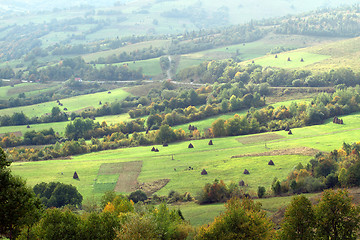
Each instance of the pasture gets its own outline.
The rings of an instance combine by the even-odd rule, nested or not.
[[[268,66],[282,68],[288,68],[309,70],[317,72],[318,71],[330,71],[331,69],[350,68],[357,72],[360,61],[360,37],[333,42],[324,43],[314,46],[277,54],[278,58],[275,58],[275,54],[253,59],[255,64],[258,64],[264,66]],[[248,65],[252,61],[247,61],[243,63]],[[301,58],[303,58],[304,62],[300,62]],[[288,57],[292,61],[287,61]]]
[[[74,156],[70,159],[33,162],[16,162],[11,165],[14,173],[24,177],[31,186],[43,181],[59,181],[75,185],[86,199],[93,196],[98,199],[102,193],[94,190],[94,186],[101,165],[105,163],[118,163],[138,161],[142,161],[142,169],[138,178],[138,182],[152,182],[162,179],[170,179],[169,183],[156,194],[166,196],[171,189],[182,193],[186,191],[196,195],[205,184],[216,179],[222,179],[227,183],[243,180],[248,184],[247,190],[254,195],[258,186],[265,186],[268,192],[272,181],[275,176],[281,179],[285,178],[290,170],[300,162],[306,164],[313,156],[303,155],[299,152],[295,155],[286,155],[286,149],[300,149],[304,147],[311,148],[321,151],[329,151],[340,148],[343,142],[356,142],[360,137],[360,127],[359,123],[360,113],[347,116],[343,116],[345,125],[332,124],[331,120],[322,125],[312,126],[296,129],[292,129],[293,135],[289,135],[284,131],[275,132],[283,138],[274,139],[266,137],[269,133],[258,134],[258,141],[242,144],[239,139],[245,141],[250,136],[241,136],[213,139],[214,145],[209,147],[207,139],[190,141],[194,145],[194,149],[187,148],[189,141],[169,144],[168,148],[158,145],[159,152],[150,152],[151,146],[118,149]],[[271,152],[279,149],[283,150],[282,155],[263,154],[263,152]],[[73,180],[72,175],[76,170],[79,175],[80,181]],[[231,158],[233,155],[251,154],[244,157]],[[270,159],[274,161],[275,166],[268,166],[267,163]],[[202,169],[208,170],[208,175],[200,175]],[[113,185],[118,179],[109,177],[107,181],[112,180]],[[243,175],[244,169],[248,169],[249,175]],[[194,170],[188,170],[190,165]]]
[[[109,102],[120,101],[130,94],[119,87],[118,89],[113,89],[109,95],[108,91],[91,94],[77,96],[64,99],[61,99],[60,102],[63,103],[61,110],[66,107],[68,109],[67,112],[72,112],[91,107],[95,107],[96,108],[100,106],[99,101],[103,103]],[[40,116],[47,113],[51,113],[52,108],[58,106],[55,100],[54,101],[32,105],[19,107],[4,109],[0,109],[0,115],[11,115],[15,112],[23,112],[26,116],[31,117]]]
[[[40,83],[21,83],[13,86],[15,87],[7,86],[0,87],[0,100],[8,100],[11,98],[17,98],[20,93],[25,93],[25,97],[37,96],[41,94],[45,93],[49,91],[54,90],[59,87],[57,83],[50,83],[46,84]]]

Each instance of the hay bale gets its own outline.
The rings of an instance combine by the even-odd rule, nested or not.
[[[273,167],[274,163],[271,159],[268,163],[268,165],[272,165]]]
[[[277,54],[276,53],[275,58],[278,58]]]
[[[194,148],[194,147],[191,142],[188,146],[188,148]]]
[[[213,145],[213,143],[211,139],[208,144],[209,145]]]
[[[254,62],[256,61],[252,60],[252,64],[256,63]]]
[[[111,94],[111,91],[108,91],[108,94]]]
[[[78,181],[79,178],[77,172],[75,171],[73,175],[73,179],[77,179]]]
[[[69,110],[65,107],[64,110],[65,111]]]
[[[99,101],[99,105],[102,105],[102,103],[103,102]]]
[[[201,173],[201,175],[207,175],[207,172],[204,168]]]
[[[304,62],[303,58],[302,57],[300,61],[303,62]]]
[[[239,182],[239,186],[245,186],[245,182],[242,180],[240,181]]]
[[[152,147],[151,151],[155,151],[155,149],[156,148]]]
[[[288,132],[288,135],[292,135],[292,131],[290,129]]]
[[[250,174],[248,170],[246,168],[243,173],[244,174]]]
[[[340,124],[343,124],[343,119],[340,119]]]
[[[168,145],[169,144],[165,143],[164,142],[163,147],[167,147]]]
[[[290,57],[288,57],[287,61],[291,61]]]
[[[156,148],[155,147],[155,152],[159,152],[160,151]]]
[[[30,128],[30,125],[27,125],[27,128]]]

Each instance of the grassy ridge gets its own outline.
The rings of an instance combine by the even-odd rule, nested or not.
[[[355,38],[324,44],[320,44],[316,46],[304,48],[288,52],[279,53],[277,59],[275,59],[274,55],[270,55],[258,58],[254,60],[255,63],[263,66],[267,66],[283,68],[291,68],[304,69],[314,71],[330,71],[331,69],[346,68],[350,68],[357,72],[359,70],[358,66],[360,65],[360,37]],[[286,61],[289,56],[292,61]],[[302,57],[305,62],[299,62]],[[249,61],[244,63],[247,64],[251,62]]]
[[[59,85],[56,83],[45,84],[39,83],[20,83],[22,84],[18,84],[13,87],[9,86],[6,86],[0,87],[0,100],[7,100],[11,98],[17,98],[20,93],[25,93],[26,97],[37,96],[43,93],[56,89]]]
[[[67,108],[69,112],[76,111],[84,108],[91,107],[99,107],[99,100],[103,103],[107,102],[120,101],[130,94],[126,92],[122,88],[112,90],[110,95],[107,91],[97,93],[72,97],[60,100],[61,103],[63,103],[63,108]],[[5,109],[0,110],[0,115],[11,115],[15,112],[22,112],[29,117],[40,116],[46,113],[51,113],[51,108],[58,106],[55,100],[54,101],[33,105],[13,108]]]

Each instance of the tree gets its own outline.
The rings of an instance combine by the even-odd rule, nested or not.
[[[201,227],[197,236],[197,239],[224,239],[224,240],[237,239],[260,240],[273,239],[274,236],[273,225],[270,220],[266,216],[266,212],[261,209],[261,203],[255,203],[251,200],[247,198],[241,200],[237,198],[232,198],[225,204],[226,210],[223,214],[215,218],[214,222],[209,225],[203,226]]]
[[[129,200],[131,200],[135,203],[139,202],[140,201],[144,202],[143,201],[147,200],[147,195],[142,190],[138,190],[133,192],[128,196]]]
[[[315,208],[315,211],[318,225],[317,226],[316,234],[319,239],[356,239],[358,235],[359,226],[360,220],[360,209],[352,203],[347,190],[325,190],[323,193],[319,203]]]
[[[212,123],[212,131],[214,135],[214,137],[226,136],[224,135],[226,135],[224,123],[226,122],[222,119],[218,119],[216,120]]]
[[[301,196],[296,196],[292,198],[291,202],[287,208],[285,214],[282,225],[282,228],[280,234],[280,239],[285,239],[303,240],[310,239],[308,240],[314,239],[315,229],[316,223],[315,214],[311,202],[303,195],[299,195]]]
[[[21,178],[13,176],[7,167],[11,164],[6,158],[4,151],[0,147],[0,220],[0,236],[3,235],[11,239],[15,238],[18,234],[21,227],[25,226],[30,227],[40,217],[41,207],[40,201],[35,196],[31,189],[29,189]]]
[[[62,207],[69,204],[69,205],[80,206],[82,202],[83,198],[82,196],[74,186],[57,182],[58,183],[53,182],[47,183],[43,182],[34,186],[34,191],[35,193],[47,207]]]
[[[258,197],[261,198],[265,195],[266,191],[265,187],[261,186],[259,186],[258,189]]]
[[[157,132],[156,138],[156,142],[161,143],[168,143],[172,142],[176,140],[176,135],[172,129],[169,125],[165,124],[164,126],[163,124]]]

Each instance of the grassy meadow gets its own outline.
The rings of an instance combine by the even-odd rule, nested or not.
[[[95,107],[96,108],[100,106],[99,101],[103,103],[123,100],[129,93],[120,88],[111,90],[111,95],[107,91],[103,92],[100,92],[92,94],[82,95],[59,100],[63,105],[62,109],[66,107],[68,112],[72,112],[91,107]],[[40,116],[46,113],[51,113],[51,108],[58,106],[55,100],[54,101],[32,105],[19,107],[4,109],[0,109],[0,115],[11,115],[15,112],[22,112],[29,117]]]
[[[173,143],[166,147],[158,145],[159,152],[150,152],[151,146],[117,149],[75,156],[70,159],[66,159],[32,162],[14,162],[11,167],[14,174],[24,178],[30,186],[43,182],[58,181],[76,186],[84,198],[84,202],[94,199],[97,201],[105,191],[115,187],[120,176],[127,173],[121,170],[105,174],[101,170],[105,164],[121,164],[127,162],[142,161],[142,169],[137,181],[149,183],[162,179],[170,179],[170,182],[155,194],[162,195],[167,195],[172,189],[181,193],[188,192],[195,196],[206,183],[210,183],[217,179],[221,179],[228,183],[244,180],[247,185],[244,189],[255,196],[258,186],[264,186],[267,192],[271,192],[271,183],[275,177],[282,179],[286,178],[290,170],[294,168],[298,163],[307,164],[313,156],[302,154],[301,150],[305,147],[327,152],[340,148],[343,142],[351,143],[360,140],[360,113],[340,117],[344,120],[344,125],[333,124],[330,120],[321,125],[311,126],[296,129],[292,129],[293,135],[289,135],[284,131],[265,133],[248,136],[239,136],[213,139],[214,146],[209,146],[207,139]],[[223,204],[201,206],[192,203],[172,206],[182,210],[185,217],[190,220],[193,225],[200,225],[210,221],[224,209]],[[259,199],[263,204],[263,208],[271,213],[276,212],[278,208],[285,205],[290,201],[290,197]],[[273,150],[282,150],[284,155],[271,155]],[[78,173],[80,180],[74,180],[72,177],[75,171]],[[202,169],[207,169],[208,175],[202,176],[200,173]],[[244,157],[230,158],[234,155],[248,154]],[[270,159],[274,162],[275,166],[266,165]],[[186,148],[190,142],[194,145],[193,149]],[[249,175],[242,174],[245,168],[249,171]],[[300,149],[296,154],[291,149]],[[270,152],[269,156],[265,156],[264,152]],[[190,166],[194,170],[188,170]]]
[[[138,179],[139,182],[151,182],[161,179],[171,179],[169,183],[156,194],[165,195],[171,190],[182,192],[187,191],[195,195],[206,183],[211,182],[216,178],[222,179],[227,183],[243,180],[248,184],[248,191],[255,193],[258,186],[265,186],[269,192],[272,180],[275,176],[281,179],[285,178],[290,170],[299,162],[306,164],[312,156],[296,155],[262,156],[258,153],[272,151],[278,149],[287,149],[305,147],[318,149],[320,151],[330,151],[336,148],[340,148],[342,143],[358,141],[360,137],[360,127],[359,123],[360,113],[347,116],[343,116],[345,125],[334,124],[330,121],[322,125],[293,129],[293,135],[287,135],[286,131],[275,132],[280,138],[273,140],[265,136],[270,133],[257,134],[260,136],[258,141],[246,143],[248,136],[241,136],[213,139],[214,146],[207,145],[208,140],[194,140],[190,142],[194,145],[194,149],[187,149],[189,141],[170,144],[169,147],[155,146],[161,150],[157,153],[150,151],[151,147],[139,147],[119,149],[74,156],[70,159],[30,162],[13,163],[12,168],[14,173],[24,177],[31,186],[43,181],[59,181],[75,185],[86,199],[92,196],[98,197],[102,194],[94,191],[94,182],[102,163],[112,163],[138,161],[143,161],[142,170]],[[79,173],[80,181],[73,180],[72,175],[75,170]],[[239,158],[230,158],[240,154],[253,154],[255,155]],[[205,168],[209,174],[201,177],[200,172]],[[267,162],[271,159],[275,162],[275,166],[268,166]],[[245,168],[249,170],[250,175],[242,175]],[[195,170],[186,170],[191,166]]]
[[[40,83],[21,83],[13,86],[15,87],[7,86],[0,87],[0,100],[8,100],[11,98],[17,98],[20,93],[26,93],[24,94],[28,97],[35,96],[45,93],[49,91],[54,90],[59,87],[57,83],[50,83],[46,84]]]
[[[278,58],[275,58],[275,54],[265,56],[254,59],[254,63],[264,66],[268,66],[282,68],[302,69],[314,71],[330,71],[331,69],[348,68],[358,71],[360,62],[360,37],[338,41],[319,44],[315,46],[303,48],[287,52],[284,52],[277,54]],[[252,61],[247,61],[243,63],[248,65]],[[290,57],[291,61],[287,61],[288,57]],[[303,58],[304,62],[300,62],[301,58]]]

